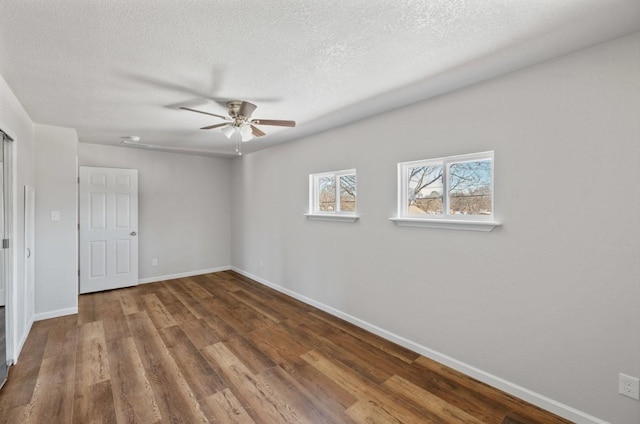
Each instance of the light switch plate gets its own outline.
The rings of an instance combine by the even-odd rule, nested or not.
[[[60,221],[60,212],[58,211],[51,211],[51,221]]]

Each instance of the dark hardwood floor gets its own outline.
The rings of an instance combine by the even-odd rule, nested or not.
[[[564,423],[568,422],[323,312],[270,289],[233,272],[222,272],[79,296],[79,314],[34,323],[18,364],[10,370],[9,380],[0,394],[0,423],[388,423]]]

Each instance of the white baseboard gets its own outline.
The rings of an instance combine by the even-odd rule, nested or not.
[[[445,365],[453,369],[537,406],[579,424],[608,424],[607,422],[564,404],[465,363],[449,356],[426,347],[329,306],[245,271],[232,266],[230,269],[262,284],[349,322],[381,337]]]
[[[78,312],[78,307],[72,307],[74,308],[69,308],[52,311],[36,314],[34,316],[34,321],[39,321],[47,319],[59,317],[68,315],[77,314]]]
[[[212,268],[200,270],[168,275],[158,276],[140,279],[139,278],[138,284],[144,284],[162,281],[199,275],[217,272],[230,270],[232,266],[222,266],[220,267]]]
[[[139,284],[149,283],[193,276],[223,271],[230,270],[231,266],[222,266],[220,267],[212,268],[175,274],[140,279]],[[67,315],[76,314],[78,313],[78,307],[70,308],[36,314],[34,317],[34,321],[38,321]]]

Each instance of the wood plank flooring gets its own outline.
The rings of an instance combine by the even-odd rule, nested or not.
[[[261,285],[234,272],[228,271],[137,286],[130,288],[79,296],[79,314],[34,323],[18,364],[11,369],[8,382],[0,394],[0,423],[239,423],[371,423],[375,424],[406,423],[569,423],[560,418],[314,308]]]

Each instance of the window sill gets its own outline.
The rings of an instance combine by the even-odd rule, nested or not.
[[[313,214],[307,213],[303,215],[309,219],[314,220],[328,221],[349,222],[354,222],[359,219],[359,215],[354,215],[332,214]]]
[[[501,225],[501,223],[490,221],[453,220],[449,219],[432,219],[416,218],[394,217],[395,218],[388,218],[400,226],[404,226],[429,228],[457,230],[478,231],[482,231],[487,232],[491,231],[496,227]]]

